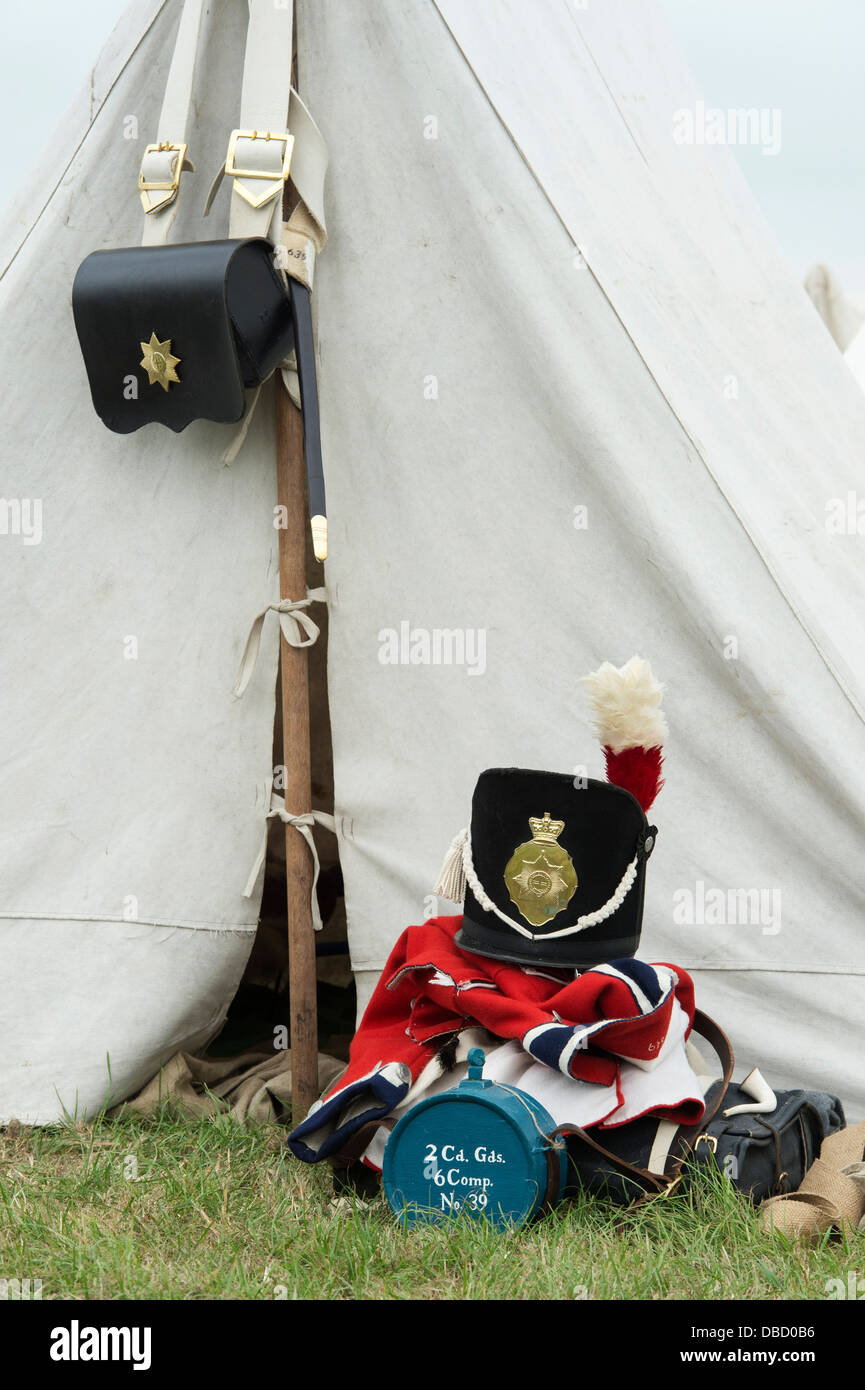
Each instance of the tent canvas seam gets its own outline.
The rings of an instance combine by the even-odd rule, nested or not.
[[[200,922],[178,919],[172,920],[137,917],[131,918],[105,915],[95,916],[71,913],[70,914],[23,912],[0,912],[0,921],[16,921],[75,922],[101,924],[119,924],[131,926],[150,926],[160,928],[172,928],[221,932],[254,933],[258,927],[258,921],[250,923]]]
[[[839,965],[816,965],[812,962],[805,964],[769,964],[749,961],[739,962],[734,961],[725,963],[714,962],[710,963],[691,962],[685,967],[690,972],[700,971],[717,973],[728,972],[744,972],[774,974],[816,975],[833,975],[861,977],[865,975],[865,969],[857,969]],[[367,964],[352,961],[353,971],[382,972],[386,964]]]

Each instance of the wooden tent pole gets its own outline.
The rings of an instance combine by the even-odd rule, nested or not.
[[[318,1096],[318,1058],[315,938],[311,910],[313,869],[307,844],[295,828],[285,825],[285,849],[288,929],[290,1032],[293,1122],[299,1123]],[[280,598],[298,599],[306,595],[306,531],[305,474],[302,415],[291,400],[279,373],[276,376],[277,494],[284,524],[279,531]],[[291,647],[281,636],[281,697],[286,810],[296,815],[311,811],[311,776],[308,659],[307,649]]]

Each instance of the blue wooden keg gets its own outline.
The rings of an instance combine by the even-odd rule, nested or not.
[[[501,1229],[521,1225],[539,1211],[546,1198],[550,1174],[548,1158],[556,1123],[534,1098],[518,1088],[483,1079],[484,1052],[474,1047],[468,1054],[468,1077],[457,1086],[418,1102],[396,1124],[387,1142],[383,1167],[384,1190],[391,1208],[406,1226],[422,1221],[458,1218],[489,1221]],[[567,1155],[561,1140],[553,1148],[552,1160],[558,1173],[556,1196],[564,1187]]]

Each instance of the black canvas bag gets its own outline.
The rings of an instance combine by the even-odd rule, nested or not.
[[[807,1171],[818,1155],[824,1137],[845,1127],[846,1122],[841,1101],[829,1093],[800,1090],[776,1091],[777,1108],[768,1114],[741,1114],[725,1119],[721,1113],[710,1123],[694,1147],[693,1160],[701,1166],[712,1162],[751,1202],[758,1203],[770,1196],[797,1191]],[[731,1085],[725,1096],[725,1108],[747,1103],[750,1097],[736,1085]],[[692,1167],[682,1178],[686,1186],[695,1172]]]
[[[679,1128],[672,1140],[662,1174],[647,1169],[660,1126],[656,1117],[643,1117],[618,1128],[588,1133],[565,1125],[559,1131],[566,1139],[569,1162],[565,1196],[585,1190],[623,1205],[676,1188],[687,1190],[701,1166],[711,1164],[755,1204],[772,1195],[796,1191],[818,1153],[823,1139],[846,1124],[841,1100],[827,1093],[798,1090],[776,1092],[777,1104],[773,1112],[725,1117],[722,1111],[743,1104],[753,1104],[753,1097],[732,1082],[733,1055],[725,1035],[711,1019],[697,1011],[693,1030],[712,1045],[721,1061],[725,1076],[706,1092],[706,1111],[699,1125]]]

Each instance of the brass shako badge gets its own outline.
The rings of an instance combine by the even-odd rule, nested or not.
[[[567,906],[577,888],[578,879],[571,857],[557,842],[566,822],[551,819],[548,811],[542,818],[530,817],[528,823],[532,832],[532,839],[516,847],[504,871],[504,878],[510,897],[522,917],[533,926],[540,926],[548,922]]]

